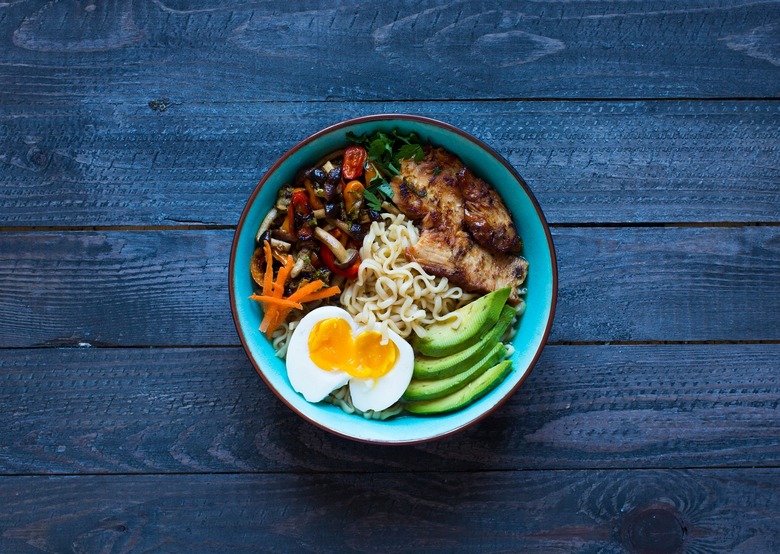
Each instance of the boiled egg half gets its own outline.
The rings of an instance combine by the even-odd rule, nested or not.
[[[341,308],[330,306],[325,306],[313,310],[303,317],[295,329],[289,342],[286,362],[288,378],[293,388],[309,402],[319,402],[326,398],[330,392],[348,383],[353,405],[361,411],[384,410],[398,401],[410,383],[413,371],[414,357],[411,345],[393,331],[388,330],[388,340],[382,345],[382,334],[376,329],[358,326],[348,312]]]

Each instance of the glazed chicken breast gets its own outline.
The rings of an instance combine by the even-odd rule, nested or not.
[[[408,159],[402,161],[400,173],[390,183],[393,193],[393,200],[399,210],[418,224],[421,230],[420,242],[406,250],[408,257],[422,266],[431,274],[445,277],[467,290],[486,293],[507,286],[513,287],[509,302],[516,305],[520,300],[517,289],[525,280],[529,263],[516,253],[523,247],[509,212],[500,196],[489,184],[477,177],[457,157],[442,148],[425,148],[425,156],[418,162]]]
[[[412,260],[418,262],[429,274],[446,277],[453,283],[467,290],[474,292],[486,293],[506,287],[512,287],[508,302],[516,306],[521,300],[517,290],[525,280],[529,263],[523,258],[512,254],[492,253],[476,243],[462,230],[455,233],[437,230],[426,230],[421,233],[419,241],[407,249],[406,254]]]
[[[419,162],[408,159],[402,161],[400,174],[390,182],[394,194],[393,200],[402,213],[417,223],[422,230],[443,228],[460,229],[464,222],[464,208],[463,197],[459,189],[460,178],[458,174],[463,167],[458,158],[441,148],[427,149],[425,157]]]
[[[522,243],[513,223],[509,212],[498,193],[488,184],[474,175],[465,165],[458,173],[458,187],[463,197],[464,217],[465,224],[476,242],[489,250],[504,253],[518,253],[522,247]]]

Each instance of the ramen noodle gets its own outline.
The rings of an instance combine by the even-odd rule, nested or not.
[[[403,407],[399,401],[392,406],[384,410],[377,411],[373,410],[369,410],[364,412],[356,408],[352,402],[349,390],[349,386],[345,385],[331,393],[325,400],[325,401],[338,407],[346,413],[351,414],[355,413],[366,419],[380,420],[384,420],[397,415],[403,411]]]
[[[479,296],[464,291],[459,287],[450,284],[447,279],[429,275],[416,262],[408,262],[403,251],[418,240],[419,232],[410,220],[401,214],[382,213],[383,222],[373,222],[364,240],[360,252],[362,261],[357,279],[346,285],[339,301],[360,325],[371,325],[378,323],[385,338],[388,328],[407,340],[413,332],[422,337],[425,332],[424,327],[438,321],[457,318],[453,311]],[[287,343],[300,317],[282,324],[272,336],[271,341],[278,357],[285,358],[287,350]]]
[[[435,322],[459,317],[453,311],[474,299],[477,295],[465,292],[459,287],[451,285],[446,278],[435,277],[426,273],[418,263],[409,261],[404,254],[406,248],[416,243],[420,235],[414,224],[402,214],[382,213],[382,222],[373,222],[360,250],[362,261],[359,271],[358,278],[345,286],[340,299],[342,305],[354,318],[357,323],[364,325],[379,324],[382,334],[386,338],[388,328],[406,339],[414,333],[420,336],[425,335],[425,327]],[[454,321],[456,327],[460,322]]]

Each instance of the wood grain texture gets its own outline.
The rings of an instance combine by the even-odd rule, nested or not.
[[[552,102],[280,103],[176,104],[159,113],[142,103],[101,106],[70,101],[59,106],[0,106],[0,226],[235,225],[253,187],[278,157],[309,134],[346,118],[375,113],[417,113],[451,123],[478,137],[502,154],[528,182],[551,223],[739,222],[780,222],[780,169],[778,151],[780,106],[773,102]]]
[[[281,404],[256,374],[240,348],[176,349],[61,349],[5,350],[0,358],[0,474],[171,473],[329,471],[388,472],[426,470],[463,471],[575,468],[640,468],[752,466],[776,467],[780,462],[780,345],[648,345],[644,346],[548,346],[525,384],[507,403],[484,421],[448,439],[410,447],[383,447],[347,441],[309,424]]]
[[[431,552],[780,553],[780,136],[780,1],[776,0],[587,0],[338,2],[230,0],[0,0],[0,552]],[[549,345],[519,392],[479,424],[441,441],[406,447],[371,446],[336,437],[298,418],[267,389],[238,345],[227,296],[227,266],[234,225],[254,185],[280,155],[312,132],[349,117],[382,112],[418,113],[456,125],[496,148],[526,178],[554,227],[560,278],[558,310]]]
[[[768,97],[777,95],[780,84],[780,27],[777,1],[722,0],[718,1],[576,2],[550,0],[542,2],[457,1],[343,2],[333,8],[308,0],[286,3],[159,0],[148,2],[117,0],[98,2],[33,0],[3,3],[0,14],[0,80],[12,85],[0,90],[1,102],[58,102],[64,99],[118,103],[148,101],[166,97],[174,101],[285,100],[551,98]]]
[[[232,320],[227,293],[227,265],[233,233],[229,231],[195,232],[157,232],[115,231],[108,233],[93,232],[26,234],[6,233],[0,234],[0,307],[0,346],[15,346],[20,341],[39,346],[75,345],[81,343],[151,345],[210,344],[237,344],[238,340]]]
[[[14,499],[13,509],[0,513],[0,549],[16,552],[147,552],[152,551],[229,552],[500,552],[714,552],[744,553],[773,552],[780,548],[780,470],[745,470],[462,473],[415,473],[396,475],[361,475],[338,473],[303,475],[115,476],[40,478],[13,477],[0,479],[0,495]]]
[[[780,340],[780,290],[777,275],[780,270],[780,229],[776,227],[700,228],[666,228],[629,229],[556,229],[554,235],[558,255],[560,284],[553,340],[591,341],[596,340],[629,341],[664,340]]]
[[[1,233],[0,243],[0,347],[76,345],[80,343],[129,346],[238,345],[227,296],[227,268],[232,231],[113,231],[109,232]],[[556,228],[554,236],[559,262],[559,298],[551,341],[645,341],[780,340],[780,299],[777,276],[780,271],[780,227],[691,228]]]

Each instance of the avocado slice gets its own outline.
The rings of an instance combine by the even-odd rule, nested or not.
[[[479,341],[463,350],[442,358],[430,358],[415,356],[413,379],[439,379],[451,376],[467,370],[478,362],[501,338],[505,333],[516,313],[516,308],[505,304],[502,309],[498,320],[494,326],[481,337]]]
[[[506,356],[508,350],[505,345],[499,342],[494,345],[485,356],[469,369],[446,378],[431,380],[412,380],[403,395],[403,399],[411,401],[435,399],[449,394],[465,386]]]
[[[510,287],[505,287],[481,297],[455,311],[460,315],[460,326],[453,330],[451,321],[433,323],[426,329],[427,333],[425,337],[415,337],[412,342],[413,347],[421,354],[433,357],[444,357],[464,349],[478,341],[484,332],[495,324],[510,294]]]
[[[512,370],[512,360],[505,360],[493,366],[462,388],[446,396],[440,398],[407,403],[405,407],[408,412],[420,415],[433,415],[458,410],[467,406],[488,393],[500,384]]]

